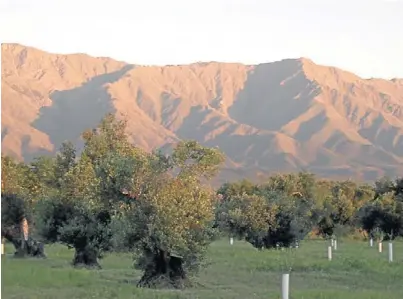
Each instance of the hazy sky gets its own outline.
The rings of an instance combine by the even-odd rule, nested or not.
[[[146,0],[142,1],[132,0],[67,0],[0,0],[0,35],[2,42],[15,42],[36,47],[51,52],[65,53],[82,52],[97,56],[108,56],[136,64],[178,64],[199,61],[218,61],[252,63],[268,62],[287,58],[308,57],[320,64],[332,65],[352,71],[364,77],[403,77],[403,0],[276,0]]]

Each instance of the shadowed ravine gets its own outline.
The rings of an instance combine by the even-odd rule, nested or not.
[[[53,102],[51,106],[41,108],[39,117],[32,123],[33,127],[47,134],[50,138],[51,142],[55,145],[55,149],[58,149],[62,142],[69,140],[80,145],[80,134],[86,129],[95,127],[106,114],[112,112],[116,111],[106,85],[117,81],[135,66],[127,65],[120,70],[115,72],[101,75],[93,78],[89,81],[81,86],[70,90],[58,91],[53,92],[50,96]]]

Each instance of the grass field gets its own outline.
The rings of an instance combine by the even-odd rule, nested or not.
[[[72,258],[73,251],[61,246],[47,246],[48,260],[27,259],[23,260],[14,259],[11,254],[2,257],[2,298],[7,299],[15,298],[46,299],[113,298],[158,298],[162,299],[177,298],[237,298],[241,299],[256,298],[280,298],[280,285],[282,269],[288,265],[293,265],[293,270],[290,276],[290,299],[313,299],[317,298],[342,299],[403,299],[403,242],[394,243],[395,261],[389,265],[386,242],[384,253],[378,253],[376,247],[371,248],[364,242],[339,242],[339,250],[333,253],[333,261],[327,261],[327,241],[307,241],[297,250],[292,253],[279,251],[257,251],[244,242],[236,242],[232,247],[224,240],[212,244],[209,251],[208,265],[194,280],[194,286],[183,291],[169,290],[152,290],[135,288],[135,284],[140,277],[141,273],[133,269],[131,256],[112,254],[101,260],[102,270],[73,269],[69,264]],[[9,245],[5,250],[10,254],[13,250]]]

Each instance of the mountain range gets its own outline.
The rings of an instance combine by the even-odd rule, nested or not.
[[[79,133],[88,128],[95,127],[106,113],[112,112],[128,120],[128,133],[132,142],[147,150],[170,147],[180,140],[195,139],[207,146],[219,148],[228,156],[219,177],[219,182],[245,178],[256,181],[272,173],[306,170],[327,178],[351,178],[367,181],[385,175],[392,176],[403,175],[403,79],[364,79],[352,73],[333,67],[318,65],[306,58],[284,60],[256,65],[246,65],[238,63],[203,62],[186,65],[146,66],[130,64],[105,57],[92,57],[85,54],[54,54],[18,44],[1,44],[2,99],[1,116],[3,153],[28,161],[39,155],[54,153],[64,140],[72,140],[80,150],[82,143]]]

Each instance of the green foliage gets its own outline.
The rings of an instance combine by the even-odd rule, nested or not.
[[[217,149],[204,147],[195,141],[180,141],[177,145],[171,157],[172,164],[178,173],[178,177],[183,180],[186,179],[205,177],[203,178],[209,179],[216,175],[220,166],[224,161],[224,155]]]
[[[37,228],[39,233],[47,242],[52,243],[58,242],[60,239],[60,230],[73,218],[75,206],[73,201],[64,201],[57,198],[52,198],[50,197],[38,203]]]
[[[221,229],[231,235],[237,236],[240,239],[248,239],[260,236],[262,239],[267,233],[268,229],[274,228],[276,220],[275,218],[278,207],[270,202],[267,198],[261,196],[244,194],[235,196],[227,200],[222,201],[216,210],[216,219],[218,224]]]
[[[1,158],[1,189],[2,193],[9,194],[14,194],[20,196],[28,201],[33,200],[38,193],[40,187],[36,185],[35,179],[32,174],[28,165],[14,161],[11,157],[3,156]]]
[[[230,234],[243,238],[257,248],[273,248],[279,245],[287,248],[296,242],[301,240],[311,231],[318,220],[319,214],[314,200],[315,188],[315,181],[312,175],[305,173],[300,173],[296,175],[278,175],[271,178],[265,183],[259,186],[249,187],[249,191],[252,195],[245,193],[231,197],[231,194],[225,194],[216,212],[217,223],[220,228]],[[233,192],[234,188],[230,188],[227,186],[219,191],[222,192]]]
[[[59,151],[59,153],[57,153],[56,158],[54,164],[54,177],[56,182],[56,186],[60,189],[60,182],[63,178],[69,171],[71,169],[76,165],[76,150],[74,146],[71,142],[63,142]]]
[[[296,174],[284,174],[271,176],[260,188],[262,190],[272,191],[276,191],[281,192],[289,196],[304,198],[309,199],[314,198],[316,189],[316,182],[315,177],[313,174],[305,172],[300,172]]]
[[[21,224],[22,220],[25,218],[27,219],[31,217],[30,209],[27,205],[26,201],[22,198],[14,194],[10,194],[2,193],[1,198],[1,220],[2,230],[17,227]]]
[[[398,199],[399,194],[392,192],[382,193],[377,199],[364,205],[357,213],[360,224],[364,230],[373,236],[375,231],[381,232],[384,237],[386,235],[387,239],[394,239],[399,236],[403,236],[403,202]]]
[[[236,196],[239,196],[244,194],[249,195],[255,194],[257,190],[256,185],[249,181],[245,179],[241,180],[242,181],[231,183],[226,183],[224,184],[218,189],[217,194],[221,195],[224,201]]]
[[[43,156],[35,158],[33,162],[29,166],[30,170],[31,180],[34,186],[35,193],[33,193],[37,199],[40,199],[49,196],[50,194],[54,194],[58,192],[57,187],[57,179],[55,175],[55,168],[56,166],[54,157]]]
[[[90,248],[95,250],[99,258],[103,251],[108,251],[111,247],[111,239],[112,233],[109,225],[110,221],[110,215],[104,211],[97,211],[93,212],[88,210],[79,209],[76,205],[71,217],[59,230],[60,235],[59,240],[61,243],[66,244],[79,250],[83,250],[89,247]]]
[[[385,194],[393,191],[394,189],[394,184],[392,180],[388,177],[383,177],[375,182],[375,188],[374,186],[375,194],[375,199]]]
[[[87,156],[93,165],[97,165],[109,152],[116,152],[120,154],[130,154],[133,150],[133,146],[129,143],[127,135],[125,131],[126,127],[127,121],[123,120],[119,120],[112,114],[108,114],[101,121],[97,128],[85,131],[82,135],[85,143],[84,149],[82,155]]]
[[[327,183],[328,191],[324,198],[323,203],[321,208],[322,212],[321,218],[318,224],[319,234],[328,238],[335,235],[337,236],[336,229],[341,233],[345,234],[348,231],[356,224],[356,214],[359,208],[367,202],[373,199],[375,193],[371,187],[367,185],[362,185],[360,186],[353,182],[349,181],[342,181],[338,182],[331,182]]]
[[[119,153],[113,152],[108,153],[95,167],[95,174],[99,181],[99,190],[102,203],[112,208],[123,203],[129,203],[128,198],[135,197],[143,193],[147,186],[146,182],[150,180],[152,174],[151,169],[151,160],[149,155],[139,150],[137,151],[133,151],[128,155],[120,155]]]
[[[100,197],[99,189],[100,179],[96,175],[94,167],[91,163],[90,159],[85,156],[80,159],[80,160],[75,166],[68,171],[60,181],[60,197],[64,199],[76,199],[86,203],[92,206],[98,204]]]
[[[296,227],[306,226],[298,234],[300,240],[312,226],[314,231],[319,235],[326,237],[350,234],[363,227],[358,213],[363,207],[368,205],[375,199],[380,200],[387,189],[399,203],[401,196],[402,184],[400,178],[394,182],[388,179],[382,179],[376,183],[374,187],[367,185],[359,185],[351,181],[332,181],[316,180],[312,174],[302,172],[297,174],[275,175],[271,177],[263,184],[255,185],[246,181],[224,184],[217,192],[221,199],[217,213],[217,225],[225,232],[236,235],[242,238],[247,238],[255,243],[257,247],[263,246],[264,233],[256,231],[255,238],[251,232],[256,225],[253,221],[248,221],[246,216],[248,212],[252,208],[246,199],[254,196],[267,198],[272,198],[273,192],[279,194],[278,198],[288,198],[279,204],[275,201],[269,202],[269,206],[278,210],[277,220],[280,224],[276,227],[290,228],[297,223]],[[398,223],[400,218],[399,205],[394,201],[394,208],[389,208],[388,225],[394,228],[396,234],[398,229]],[[286,230],[278,229],[285,238],[291,238],[294,234],[289,235]],[[281,243],[291,244],[273,236],[270,238]],[[306,212],[299,212],[300,209]]]

